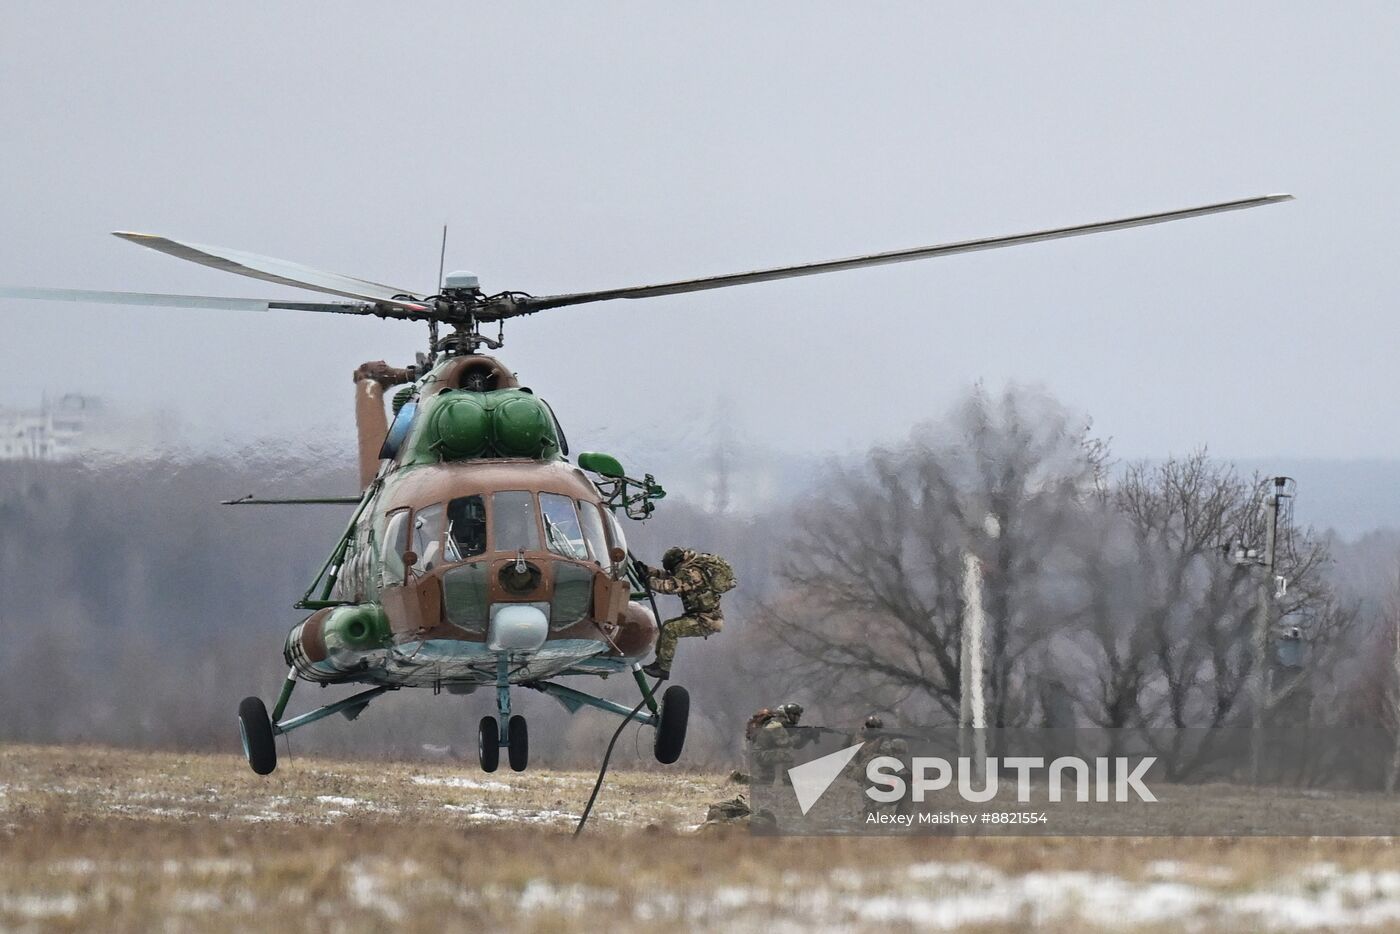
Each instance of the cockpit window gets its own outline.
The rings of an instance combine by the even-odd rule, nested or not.
[[[448,561],[464,560],[485,552],[487,543],[486,509],[484,499],[480,494],[453,499],[450,503],[447,512],[448,529],[445,544]]]
[[[549,550],[564,557],[588,561],[588,553],[574,501],[570,497],[552,493],[540,493],[541,512]]]
[[[614,513],[609,510],[603,510],[607,518],[614,546],[621,548],[625,552],[629,550],[623,530]]]
[[[532,494],[525,491],[508,491],[493,493],[491,521],[495,551],[539,550],[538,528]]]
[[[611,567],[611,561],[602,519],[599,513],[597,504],[579,500],[578,506],[585,539],[592,557],[600,566]]]
[[[430,571],[444,561],[442,540],[445,511],[442,504],[438,503],[418,510],[414,513],[412,542],[414,551],[419,558],[413,568],[419,571]]]
[[[385,551],[382,556],[383,563],[386,573],[386,583],[402,583],[405,571],[402,561],[402,555],[408,548],[409,534],[408,521],[410,513],[406,508],[392,514],[388,517],[383,538]]]

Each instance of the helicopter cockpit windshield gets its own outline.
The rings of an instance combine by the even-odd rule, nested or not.
[[[448,523],[445,547],[448,561],[453,562],[465,560],[485,552],[487,545],[487,531],[486,508],[483,496],[477,494],[453,499],[449,504],[447,512]]]
[[[493,493],[491,504],[491,525],[495,552],[535,551],[539,549],[538,529],[533,496],[529,491],[505,491]]]
[[[613,547],[627,549],[622,530],[610,512],[599,504],[560,493],[519,490],[466,495],[413,510],[404,509],[390,514],[383,537],[391,544],[388,555],[390,578],[401,578],[405,570],[397,559],[407,551],[417,556],[412,570],[421,575],[440,567],[472,561],[489,552],[509,554],[544,550],[569,561],[594,564],[604,569],[614,568]]]
[[[574,499],[560,494],[542,492],[539,497],[542,518],[549,550],[563,557],[583,561],[590,560]]]
[[[417,510],[414,515],[413,524],[412,545],[414,553],[419,557],[414,569],[420,572],[430,571],[444,562],[442,536],[445,513],[443,505],[439,503]]]

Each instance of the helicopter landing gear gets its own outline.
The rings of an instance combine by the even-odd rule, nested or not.
[[[239,704],[238,717],[244,755],[252,769],[258,775],[268,775],[275,770],[277,762],[275,739],[272,724],[263,701],[256,697],[247,697]]]
[[[654,753],[657,760],[663,764],[671,764],[677,761],[682,752],[687,732],[689,708],[689,696],[687,690],[683,687],[676,685],[668,688],[662,696],[654,742]]]
[[[483,771],[489,773],[494,772],[498,768],[500,755],[500,736],[496,718],[488,716],[482,718],[479,725],[478,740],[479,763]]]
[[[528,727],[525,718],[511,713],[508,657],[503,652],[497,660],[497,716],[481,718],[478,733],[479,761],[483,771],[494,772],[499,766],[501,747],[506,748],[508,761],[513,771],[524,771],[528,763]]]
[[[516,715],[508,719],[507,738],[503,741],[497,718],[489,716],[482,718],[479,725],[478,738],[479,762],[484,772],[495,772],[499,766],[501,748],[505,746],[510,767],[517,772],[526,770],[528,762],[528,726],[524,717]]]
[[[526,769],[528,761],[528,732],[527,723],[524,717],[518,715],[510,717],[508,729],[508,760],[512,770],[519,772]]]

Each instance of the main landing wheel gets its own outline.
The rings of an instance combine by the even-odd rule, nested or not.
[[[515,715],[510,718],[508,732],[508,759],[511,769],[518,772],[526,769],[528,761],[528,728],[524,716]]]
[[[239,704],[238,717],[244,754],[252,770],[259,775],[268,775],[276,769],[277,760],[275,738],[264,703],[258,697],[247,697]]]
[[[488,716],[482,718],[479,725],[478,740],[479,761],[482,770],[489,773],[498,769],[500,753],[499,728],[495,717]]]
[[[680,757],[686,737],[689,709],[689,695],[684,687],[676,685],[668,688],[664,693],[660,702],[659,721],[656,730],[654,745],[654,753],[657,760],[664,764],[672,764]]]

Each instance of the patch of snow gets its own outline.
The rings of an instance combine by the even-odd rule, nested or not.
[[[987,924],[1023,926],[1074,924],[1103,928],[1223,926],[1251,930],[1351,929],[1400,925],[1400,872],[1344,871],[1331,864],[1318,864],[1243,894],[1175,880],[1188,879],[1236,882],[1236,876],[1223,867],[1160,860],[1144,867],[1157,881],[1134,881],[1110,874],[1081,871],[1048,871],[1011,874],[977,863],[923,863],[910,867],[904,876],[839,869],[828,875],[838,888],[803,883],[769,888],[724,885],[708,891],[649,891],[634,898],[632,919],[642,922],[675,921],[714,927],[759,915],[780,915],[792,928],[898,926],[945,930]],[[596,887],[560,886],[538,880],[530,882],[514,901],[522,912],[572,912],[618,902],[618,895]],[[481,896],[507,898],[509,893],[481,890]]]
[[[379,912],[391,923],[402,921],[405,916],[405,911],[401,903],[388,893],[388,885],[382,877],[368,869],[363,863],[357,861],[346,867],[346,888],[352,902],[362,908]]]
[[[546,880],[530,880],[518,896],[517,904],[520,909],[527,912],[546,911],[564,914],[574,914],[594,908],[615,905],[619,899],[619,893],[579,884],[558,885]]]
[[[0,912],[12,913],[31,920],[39,920],[57,917],[70,917],[76,913],[79,907],[78,898],[73,893],[54,896],[42,895],[0,895]]]
[[[472,790],[509,791],[513,787],[508,784],[494,781],[476,781],[464,778],[450,777],[435,777],[416,775],[410,778],[414,784],[468,789]]]
[[[93,875],[98,867],[96,861],[86,858],[73,859],[56,861],[50,864],[50,873],[67,873],[81,875]]]
[[[181,860],[167,859],[162,862],[161,867],[164,874],[173,876],[189,874],[210,875],[248,875],[254,870],[251,861],[226,858],[197,858],[199,859]]]
[[[577,821],[580,815],[554,810],[543,810],[527,814],[524,819],[529,822],[540,823],[545,823],[563,820],[572,821]]]
[[[1161,860],[1148,863],[1143,870],[1145,876],[1154,880],[1171,881],[1185,881],[1228,884],[1236,878],[1235,873],[1224,867],[1180,862],[1172,860]]]
[[[328,795],[322,795],[315,798],[318,803],[334,805],[344,807],[355,806],[361,804],[359,800],[352,798]]]
[[[182,891],[174,894],[170,900],[170,905],[174,910],[184,912],[208,912],[220,910],[224,907],[224,900],[216,893],[207,891],[193,892],[186,892]]]

